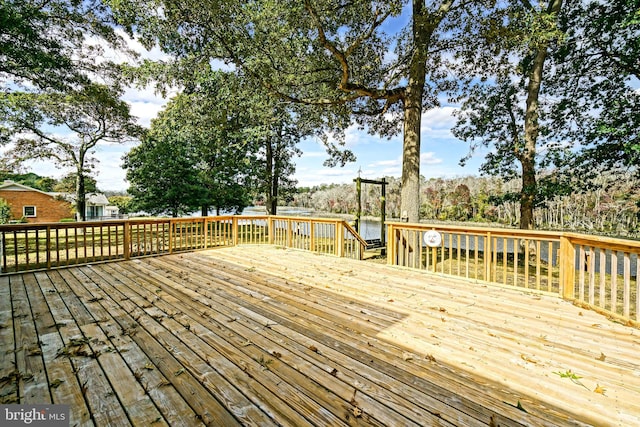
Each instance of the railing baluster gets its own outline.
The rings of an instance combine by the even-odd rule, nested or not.
[[[623,257],[623,266],[624,270],[623,283],[624,290],[623,291],[623,316],[628,319],[630,315],[630,296],[631,292],[630,288],[631,276],[631,264],[630,255],[628,252],[624,252]]]
[[[618,255],[617,251],[612,251],[611,256],[611,293],[610,298],[611,302],[610,305],[610,309],[612,313],[617,313],[617,277]]]
[[[589,304],[594,305],[595,303],[595,248],[590,246],[589,251],[588,261],[589,283]]]
[[[536,283],[536,288],[537,290],[541,290],[541,244],[540,240],[536,240],[536,250],[535,254],[536,264],[536,275],[535,279]]]
[[[554,264],[553,261],[554,249],[553,242],[549,241],[548,243],[547,256],[548,257],[547,264],[547,291],[550,292],[552,291],[553,273],[553,268]],[[540,259],[542,257],[540,253]]]

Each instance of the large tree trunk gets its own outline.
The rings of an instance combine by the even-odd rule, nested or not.
[[[522,159],[522,188],[520,198],[520,229],[533,229],[534,221],[533,213],[535,205],[535,198],[537,190],[535,159],[528,156]]]
[[[539,97],[541,88],[544,65],[548,52],[546,44],[539,47],[535,53],[527,87],[527,94],[524,129],[525,147],[519,158],[522,164],[522,185],[520,201],[520,229],[532,229],[534,225],[534,219],[533,212],[537,190],[535,159],[536,153],[537,140],[539,133]],[[549,13],[559,13],[563,0],[551,0],[548,9]]]
[[[77,218],[81,221],[86,221],[86,204],[85,185],[85,181],[84,172],[81,165],[77,168],[76,185],[76,204]]]
[[[415,48],[410,65],[409,79],[403,101],[404,117],[403,161],[402,170],[401,197],[401,216],[410,222],[418,222],[420,205],[420,136],[423,94],[425,81],[426,67],[426,49],[430,37],[433,31],[433,24],[428,22],[428,14],[424,5],[424,1],[418,0],[413,0],[413,33]]]
[[[265,185],[266,201],[266,209],[268,215],[276,215],[277,211],[277,177],[275,169],[275,157],[273,151],[272,141],[267,137],[266,146],[266,181]]]
[[[407,99],[404,108],[404,133],[402,174],[401,191],[401,217],[411,222],[419,222],[420,194],[420,146],[421,108],[421,93],[420,98],[412,102]]]

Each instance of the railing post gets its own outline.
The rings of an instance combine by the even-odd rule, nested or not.
[[[344,257],[344,228],[343,223],[343,221],[336,222],[335,250],[335,254],[339,257]]]
[[[268,235],[267,234],[268,240],[268,244],[273,245],[275,241],[275,221],[274,216],[270,215],[267,220],[268,227],[267,231]]]
[[[287,219],[287,228],[286,247],[291,247],[292,245],[292,223],[291,219]]]
[[[491,281],[491,262],[492,256],[491,239],[492,237],[491,232],[487,232],[485,239],[485,243],[484,247],[485,251],[484,253],[485,275],[485,281]]]
[[[387,265],[394,265],[395,251],[395,240],[394,236],[395,232],[393,224],[386,224],[388,237],[386,249],[387,249]]]
[[[131,237],[130,232],[130,221],[124,221],[123,224],[123,255],[125,260],[129,260],[130,258],[130,241]]]
[[[232,219],[232,244],[233,246],[237,246],[239,241],[239,227],[238,220],[237,216],[233,216]]]
[[[315,224],[312,219],[309,222],[309,234],[310,232],[309,241],[309,245],[310,243],[309,249],[311,252],[315,252]]]
[[[575,257],[575,247],[571,240],[563,234],[560,237],[560,260],[559,265],[560,273],[559,271],[561,289],[559,291],[562,298],[570,300],[575,297]]]
[[[174,241],[174,232],[175,222],[170,219],[169,218],[168,225],[168,238],[169,242],[168,253],[171,254],[173,253]]]

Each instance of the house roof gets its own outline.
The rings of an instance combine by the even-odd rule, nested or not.
[[[15,182],[10,180],[5,180],[0,186],[0,191],[32,191],[51,196],[54,196],[54,193],[49,193],[21,184]]]
[[[75,202],[75,194],[71,193],[55,192],[46,192],[21,184],[6,179],[3,184],[0,185],[0,191],[33,191],[53,197],[58,197],[70,202]],[[87,206],[88,205],[101,206],[105,206],[109,205],[109,201],[105,195],[101,193],[87,193],[85,196]]]
[[[101,193],[85,193],[85,201],[86,205],[101,206],[105,206],[109,205],[109,201],[105,195]],[[63,198],[68,201],[73,203],[76,199],[76,195],[73,193],[47,193],[49,194]]]

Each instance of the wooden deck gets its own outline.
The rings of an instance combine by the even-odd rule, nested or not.
[[[267,425],[305,426],[370,425],[401,426],[424,425],[464,426],[559,425],[640,425],[640,332],[551,296],[531,294],[394,267],[265,246],[242,246],[215,250],[0,277],[0,403],[63,403],[71,405],[72,425],[124,426]]]

